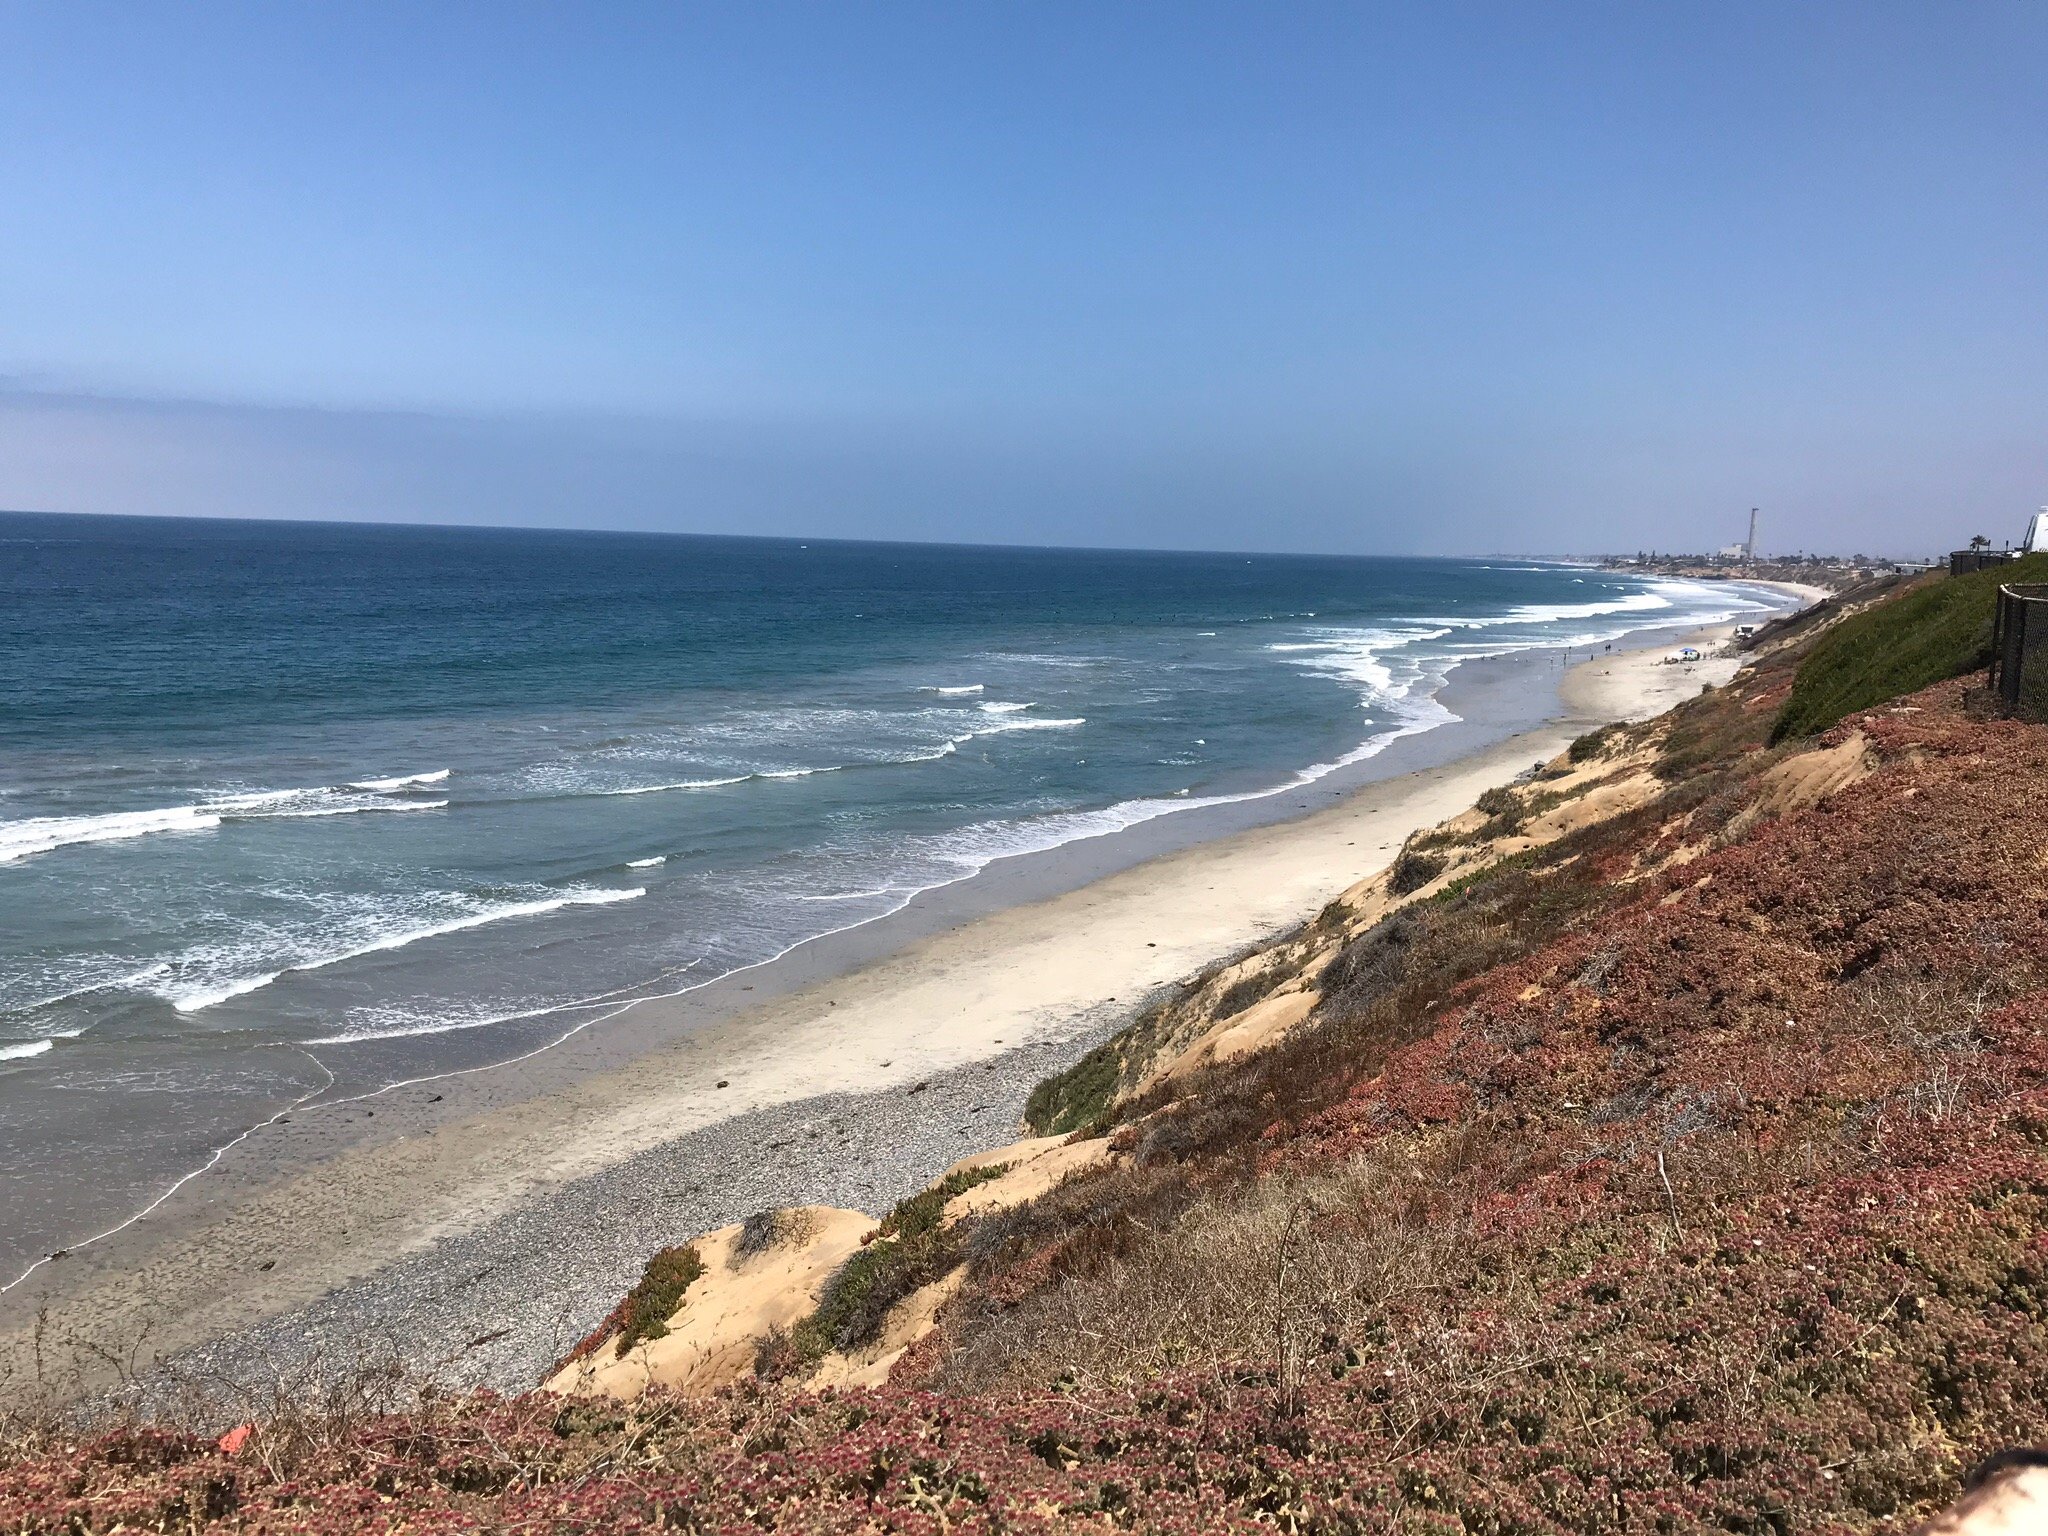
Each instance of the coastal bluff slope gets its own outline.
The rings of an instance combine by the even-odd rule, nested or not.
[[[1897,696],[1868,657],[1923,622],[1924,588],[1836,600],[1831,613],[1766,629],[1737,679],[1648,722],[1602,730],[1429,832],[1294,933],[1194,978],[1032,1097],[1027,1137],[961,1163],[883,1216],[811,1206],[680,1239],[534,1394],[430,1396],[397,1415],[282,1413],[222,1438],[133,1428],[90,1439],[24,1437],[0,1475],[0,1529],[13,1530],[938,1530],[1902,1531],[1943,1507],[1983,1456],[2048,1435],[2048,730],[1987,716],[1971,684],[1982,646],[1959,581],[1941,603],[1940,681]],[[1794,693],[1833,716],[1782,731]]]

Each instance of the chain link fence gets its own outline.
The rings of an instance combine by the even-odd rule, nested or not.
[[[1994,628],[1990,686],[2004,714],[2032,721],[2048,721],[2048,584],[2009,584],[1999,589]]]

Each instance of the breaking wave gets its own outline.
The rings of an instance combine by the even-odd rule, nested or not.
[[[211,797],[194,804],[80,816],[38,817],[0,822],[0,864],[14,862],[70,846],[124,840],[162,834],[207,831],[231,821],[283,820],[365,813],[443,810],[449,802],[414,798],[406,793],[415,786],[445,780],[448,770],[435,773],[325,787],[234,793]]]
[[[215,946],[200,948],[174,961],[162,962],[135,978],[144,988],[187,1015],[261,989],[289,975],[321,969],[372,954],[399,949],[419,942],[504,921],[544,915],[572,906],[611,904],[644,896],[644,888],[625,889],[577,888],[543,898],[479,903],[472,897],[443,903],[458,908],[451,914],[422,923],[415,911],[390,914],[347,925],[355,931],[336,937],[326,949],[301,954],[280,964],[260,941],[245,948]]]

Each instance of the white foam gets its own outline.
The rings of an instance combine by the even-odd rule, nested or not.
[[[197,985],[187,988],[175,986],[152,990],[181,1013],[190,1014],[215,1006],[230,999],[262,988],[278,980],[285,971],[271,971],[247,976],[209,986]]]
[[[27,1042],[0,1043],[0,1061],[24,1059],[52,1050],[54,1041],[48,1039]]]
[[[1393,723],[1331,761],[1313,764],[1268,787],[1233,793],[1195,797],[1189,789],[1123,801],[1095,810],[1059,813],[1026,821],[996,821],[973,825],[938,839],[932,852],[962,870],[961,879],[998,859],[1044,851],[1078,840],[1114,834],[1147,821],[1185,810],[1250,802],[1298,790],[1334,772],[1372,758],[1398,740],[1459,719],[1434,696],[1458,658],[1402,657],[1400,651],[1416,643],[1439,639],[1453,632],[1444,626],[1410,628],[1328,629],[1307,642],[1274,644],[1267,649],[1292,656],[1303,668],[1326,673],[1359,688],[1362,706],[1393,717]],[[972,735],[996,734],[1007,729],[1073,728],[1085,724],[1085,719],[1013,719]]]
[[[982,731],[950,739],[929,752],[852,764],[836,764],[780,769],[764,769],[742,774],[706,779],[669,782],[651,785],[563,792],[571,795],[580,793],[598,797],[647,795],[657,793],[703,791],[758,781],[788,781],[846,771],[850,768],[898,766],[937,760],[955,752],[959,744]]]
[[[220,825],[221,815],[198,806],[179,806],[159,809],[74,817],[42,817],[0,823],[0,863],[11,862],[71,845],[128,839],[161,833],[209,830]]]
[[[984,691],[985,685],[978,683],[970,685],[946,686],[931,686],[921,687],[918,691],[931,693],[941,696],[965,696],[978,694]]]
[[[451,769],[433,771],[381,779],[351,782],[349,787],[361,790],[382,793],[402,790],[409,787],[443,782],[449,778]]]
[[[1545,625],[1603,617],[1657,613],[1681,608],[1681,601],[1711,604],[1713,610],[1673,614],[1674,622],[1701,624],[1719,622],[1736,613],[1764,609],[1773,605],[1734,592],[1730,584],[1707,584],[1679,579],[1651,580],[1646,591],[1604,600],[1581,603],[1520,605],[1494,617],[1442,619],[1463,629]],[[1553,638],[1550,644],[1585,644],[1590,639],[1609,639],[1630,631],[1625,629],[1590,637],[1584,634]]]
[[[634,869],[649,868],[659,866],[666,862],[666,856],[656,856],[648,858],[628,861],[625,867]]]
[[[1338,758],[1300,770],[1284,781],[1261,789],[1197,797],[1185,788],[1168,795],[1128,799],[1096,810],[1061,813],[1023,822],[989,822],[966,827],[942,840],[939,855],[964,868],[961,879],[1000,859],[1047,851],[1075,841],[1118,833],[1156,818],[1186,810],[1246,803],[1298,790],[1338,770],[1374,757],[1395,741],[1459,719],[1432,699],[1417,707],[1412,718],[1375,736]]]
[[[1085,717],[1066,718],[1012,717],[999,717],[994,723],[959,738],[963,741],[981,737],[1030,730],[1061,730],[1078,728],[1086,724]]]
[[[276,970],[187,985],[176,984],[151,989],[181,1013],[195,1013],[267,986],[286,975],[321,969],[375,953],[391,951],[426,940],[503,921],[547,914],[570,906],[604,904],[628,900],[644,895],[644,888],[617,890],[592,888],[568,891],[551,898],[506,903],[411,928],[398,929],[325,955],[302,960]]]
[[[1592,604],[1525,605],[1504,615],[1473,621],[1454,618],[1420,621],[1413,626],[1313,629],[1305,640],[1272,643],[1266,649],[1358,689],[1361,707],[1392,719],[1389,725],[1331,761],[1313,764],[1266,788],[1198,797],[1185,788],[1166,795],[1130,799],[1096,810],[1061,813],[1024,822],[1004,821],[976,824],[941,839],[934,851],[969,875],[998,859],[1042,851],[1087,838],[1110,835],[1164,815],[1190,809],[1242,803],[1296,791],[1335,772],[1375,757],[1398,740],[1459,720],[1436,696],[1454,667],[1473,656],[1618,637],[1642,626],[1632,618],[1610,633],[1558,635],[1539,640],[1504,638],[1492,646],[1460,646],[1449,654],[1418,654],[1415,649],[1467,629],[1548,624],[1591,618],[1656,613],[1678,608],[1676,596],[1727,603],[1730,595],[1688,583],[1659,582],[1654,590]],[[1078,727],[1084,720],[1004,720],[1002,728]],[[1715,622],[1718,617],[1688,613],[1685,622]]]
[[[1532,625],[1599,617],[1613,614],[1656,612],[1676,606],[1669,597],[1653,590],[1610,600],[1571,604],[1540,604],[1520,605],[1499,616],[1462,622],[1471,627],[1489,627],[1518,624]]]
[[[853,756],[847,761],[806,766],[762,767],[723,775],[641,784],[611,785],[593,784],[552,772],[531,776],[528,782],[551,798],[611,797],[711,791],[757,782],[792,781],[859,770],[906,766],[934,762],[956,754],[961,746],[977,738],[1013,731],[1076,729],[1087,722],[1081,718],[1048,719],[1028,714],[1039,706],[1029,701],[993,700],[976,704],[977,715],[964,716],[959,709],[934,707],[914,715],[892,717],[890,725],[957,726],[973,721],[973,728],[944,736],[925,749],[902,751],[889,756]],[[838,713],[867,722],[869,713],[847,711]],[[749,741],[740,750],[761,749],[762,741]]]
[[[630,796],[679,791],[685,792],[712,789],[745,782],[756,775],[745,774],[735,776],[698,780],[681,781],[651,785],[589,791],[594,796]]]
[[[1196,797],[1186,788],[1160,796],[1133,798],[1094,810],[1059,813],[1024,822],[1000,821],[970,826],[939,840],[938,854],[970,874],[999,859],[1048,850],[1075,841],[1117,833],[1158,817],[1186,810],[1250,802],[1297,790],[1339,770],[1374,757],[1396,741],[1458,720],[1435,696],[1456,658],[1398,657],[1405,647],[1450,635],[1449,627],[1327,629],[1308,641],[1275,643],[1267,649],[1286,655],[1304,669],[1329,674],[1360,689],[1360,706],[1392,717],[1394,722],[1332,761],[1313,764],[1270,786],[1232,793]],[[1006,720],[983,735],[1004,729],[1072,728],[1086,723],[1083,719],[1050,720],[1035,718]]]
[[[201,803],[82,816],[31,818],[0,823],[0,865],[70,846],[124,840],[157,834],[214,830],[227,821],[298,819],[376,812],[444,810],[449,802],[394,799],[378,796],[366,798],[347,789],[319,788],[243,792],[213,797]]]
[[[702,956],[646,980],[571,1001],[539,1004],[511,1012],[452,1018],[438,1012],[426,1018],[399,1008],[383,1007],[367,1010],[370,1020],[336,1034],[300,1041],[304,1047],[345,1045],[452,1033],[591,1010],[603,1010],[561,1036],[554,1044],[648,997],[651,989],[661,987],[703,964]],[[680,991],[652,995],[678,996]]]
[[[1453,631],[1448,627],[1397,628],[1369,627],[1319,630],[1311,640],[1272,644],[1268,650],[1286,655],[1298,666],[1359,688],[1361,705],[1405,718],[1425,708],[1417,687],[1426,681],[1441,684],[1442,676],[1431,671],[1423,658],[1399,656],[1411,646],[1443,638]],[[1396,677],[1395,657],[1401,661],[1403,675]]]

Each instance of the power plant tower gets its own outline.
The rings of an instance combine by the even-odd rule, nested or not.
[[[1753,562],[1755,558],[1758,509],[1753,507],[1750,514],[1748,536],[1744,546],[1744,557],[1745,561]]]

